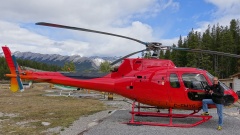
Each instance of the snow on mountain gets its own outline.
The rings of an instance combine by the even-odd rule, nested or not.
[[[95,64],[95,65],[99,67],[101,63],[105,62],[107,60],[105,60],[101,58],[94,58],[93,61]]]
[[[75,65],[77,70],[80,71],[90,70],[94,70],[98,69],[101,63],[105,61],[109,61],[110,62],[114,61],[120,57],[100,57],[96,56],[88,57],[82,57],[79,55],[68,56],[64,56],[57,54],[44,54],[28,52],[20,52],[18,51],[13,53],[16,57],[17,58],[23,59],[32,60],[49,64],[51,64],[55,65],[62,66],[67,62],[73,62]]]

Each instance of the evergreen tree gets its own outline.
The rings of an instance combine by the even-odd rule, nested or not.
[[[200,49],[207,50],[223,52],[236,54],[240,54],[240,25],[239,20],[232,19],[229,26],[221,26],[217,24],[210,27],[210,24],[203,34],[192,30],[183,41],[181,36],[180,36],[177,47],[183,48]],[[220,78],[224,78],[229,76],[240,71],[240,60],[233,58],[224,56],[207,54],[203,53],[196,53],[181,51],[179,53],[174,50],[171,53],[171,58],[176,66],[182,66],[195,67],[202,68],[207,70],[211,73],[219,77]]]
[[[111,68],[110,62],[106,61],[105,61],[101,63],[100,66],[100,71],[103,72],[110,72]]]
[[[164,59],[170,59],[171,55],[170,50],[166,50],[165,52]]]
[[[160,51],[159,59],[164,59],[164,52],[165,51],[161,50]]]
[[[146,51],[143,57],[147,59],[150,58],[151,58],[151,52],[150,51]]]
[[[74,63],[72,62],[68,62],[70,63],[66,62],[62,68],[62,71],[75,72],[75,68],[76,70]]]
[[[211,73],[213,73],[212,62],[213,64],[213,56],[208,54],[201,53],[201,57],[202,61],[200,69],[201,68],[207,70]],[[206,50],[210,50],[210,46],[213,44],[212,40],[213,42],[210,31],[210,26],[209,24],[207,30],[203,33],[202,38],[202,42],[201,49]]]
[[[197,32],[196,31],[195,33],[193,29],[188,35],[187,41],[188,39],[187,44],[188,48],[195,49],[199,49],[199,41],[198,37],[199,37]],[[198,67],[199,65],[199,54],[195,53],[188,53],[187,56],[187,65],[185,66],[190,67]]]
[[[176,64],[176,66],[183,67],[185,67],[187,64],[187,56],[188,52],[186,51],[179,51],[176,56],[179,58],[177,58],[178,60]],[[187,43],[187,39],[185,38],[183,42],[182,37],[181,35],[178,42],[178,47],[181,48],[188,48]]]
[[[238,53],[239,55],[240,51],[239,49],[240,49],[238,45],[239,45],[239,40],[238,29],[237,22],[234,18],[232,21],[231,19],[230,26],[230,31],[231,37],[232,37],[234,41],[233,40],[235,47],[235,51],[234,51],[237,55]]]
[[[171,53],[171,55],[170,59],[174,62],[176,66],[179,65],[179,51],[178,51],[174,49],[173,49]],[[174,48],[178,47],[174,44],[171,46]]]
[[[230,32],[233,39],[234,45],[235,45],[234,47],[234,51],[233,51],[234,53],[239,55],[240,53],[240,25],[239,20],[232,19],[230,23]],[[238,62],[234,64],[234,62],[233,64],[234,60],[232,61],[233,65],[231,65],[235,67],[235,69],[234,70],[239,72],[240,71],[239,66],[240,68],[240,60],[236,61]]]

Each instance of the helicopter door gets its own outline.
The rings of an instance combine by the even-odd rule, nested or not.
[[[206,92],[204,88],[208,85],[206,78],[205,79],[204,75],[197,73],[185,73],[182,75],[182,79],[185,87],[187,91],[188,99],[195,101],[202,101],[202,99],[207,98],[206,96]]]
[[[170,101],[175,104],[178,104],[185,103],[186,99],[186,94],[183,89],[183,86],[180,85],[180,81],[179,76],[175,71],[174,73],[172,72],[170,73],[169,74],[169,91]]]

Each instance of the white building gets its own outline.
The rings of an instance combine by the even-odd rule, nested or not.
[[[237,73],[232,75],[231,74],[230,78],[223,79],[219,79],[219,80],[229,87],[233,89],[235,92],[240,91],[240,73]]]

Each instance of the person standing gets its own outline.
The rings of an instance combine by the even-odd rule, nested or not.
[[[221,87],[219,81],[217,77],[214,77],[213,80],[213,84],[214,85],[210,86],[210,89],[209,94],[210,94],[212,98],[210,99],[203,99],[202,102],[202,107],[203,111],[202,115],[209,115],[208,110],[208,104],[215,104],[217,109],[218,119],[218,125],[217,130],[222,130],[223,122],[223,102],[224,102],[223,98],[224,94],[224,90]]]

